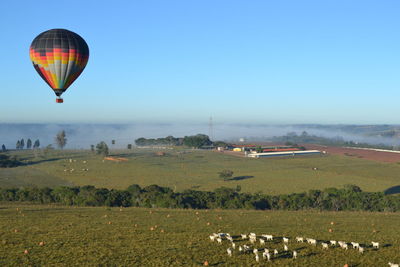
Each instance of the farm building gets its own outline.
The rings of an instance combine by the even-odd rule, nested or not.
[[[278,145],[270,146],[272,145],[267,146],[263,145],[247,144],[233,144],[227,149],[238,152],[239,151],[246,151],[252,153],[253,153],[260,150],[263,152],[279,152],[292,151],[296,151],[305,150],[304,148],[300,147],[286,146],[282,145]]]
[[[262,157],[267,157],[286,156],[290,156],[309,155],[318,155],[322,153],[318,150],[305,150],[303,151],[286,151],[276,152],[258,153],[253,153],[247,154],[247,157],[259,158]]]

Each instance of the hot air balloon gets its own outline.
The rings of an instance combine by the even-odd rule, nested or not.
[[[89,49],[87,44],[83,38],[74,32],[64,29],[51,29],[40,34],[34,39],[30,47],[30,57],[34,67],[39,74],[43,79],[53,90],[57,97],[56,102],[59,103],[63,103],[61,96],[76,79],[77,79],[84,69],[88,61],[89,55]]]

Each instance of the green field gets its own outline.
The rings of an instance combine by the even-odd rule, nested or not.
[[[400,263],[399,249],[400,245],[400,213],[346,212],[315,212],[311,211],[293,212],[271,212],[234,210],[185,210],[130,208],[90,208],[2,203],[0,207],[0,266],[200,266],[207,260],[211,266],[342,266],[347,263],[351,266],[386,266],[389,261]],[[222,245],[211,242],[208,236],[214,232],[227,232],[234,236],[244,233],[271,234],[278,237],[286,236],[293,239],[297,236],[311,237],[320,241],[337,240],[358,242],[367,248],[363,255],[352,249],[345,251],[338,247],[322,250],[320,244],[316,247],[301,243],[289,242],[289,249],[298,251],[298,260],[289,259],[289,254],[283,252],[282,238],[278,238],[262,247],[257,241],[256,248],[278,249],[281,253],[269,263],[263,262],[257,265],[252,254],[240,254],[237,249],[230,259],[225,251],[229,245],[228,241],[223,241]],[[379,242],[381,247],[378,251],[371,249],[371,241]],[[248,240],[243,241],[234,237],[236,245],[250,244]],[[38,244],[44,242],[43,247]]]
[[[211,190],[223,186],[232,187],[241,186],[243,192],[256,192],[260,191],[269,194],[280,194],[306,191],[310,189],[323,189],[329,187],[341,187],[346,184],[354,184],[359,186],[365,191],[382,191],[390,187],[400,185],[400,164],[394,163],[383,163],[344,156],[307,156],[292,158],[263,158],[259,159],[243,158],[210,151],[188,150],[166,150],[166,156],[156,156],[152,150],[137,149],[133,150],[112,151],[113,155],[126,157],[129,161],[123,162],[102,161],[102,157],[94,155],[87,151],[54,151],[44,156],[34,156],[32,151],[26,151],[12,152],[30,164],[26,166],[7,169],[0,169],[0,187],[32,185],[53,187],[57,185],[92,185],[109,188],[124,189],[133,184],[144,186],[152,184],[169,187],[177,191],[186,189]],[[229,181],[224,181],[216,174],[223,169],[230,169],[234,171],[234,178]],[[90,169],[85,172],[81,169]],[[312,170],[315,166],[318,170]]]

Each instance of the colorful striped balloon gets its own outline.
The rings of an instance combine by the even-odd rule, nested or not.
[[[88,61],[89,55],[89,49],[87,44],[82,37],[75,33],[65,29],[52,29],[39,34],[33,41],[30,47],[30,57],[34,67],[39,74],[44,80],[54,91],[58,97],[67,90],[70,85],[77,79],[84,69]],[[60,98],[57,102],[63,102]]]

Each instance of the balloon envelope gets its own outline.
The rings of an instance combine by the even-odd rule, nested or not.
[[[33,41],[30,47],[30,57],[34,67],[39,74],[44,80],[54,91],[57,96],[60,96],[78,77],[84,69],[88,61],[89,55],[89,49],[87,44],[81,36],[71,31],[64,29],[52,29],[39,34]]]

